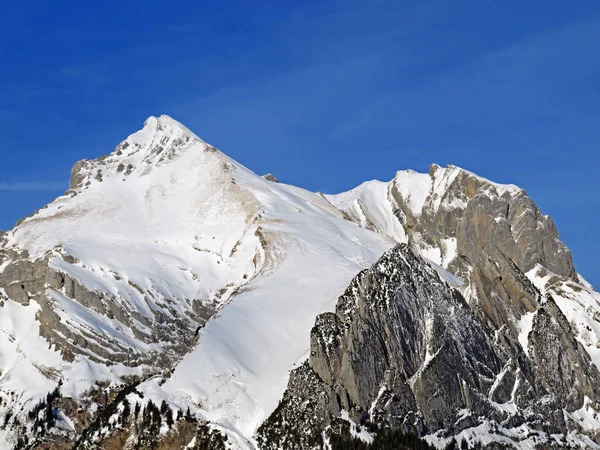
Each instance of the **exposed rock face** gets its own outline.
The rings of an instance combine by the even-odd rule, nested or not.
[[[275,182],[275,183],[279,183],[279,181],[273,174],[269,173],[267,174],[262,176],[262,178],[268,181]]]
[[[85,177],[85,170],[89,164],[89,161],[85,160],[81,160],[76,163],[73,167],[71,173],[70,185],[69,188],[75,190],[84,187]]]
[[[0,446],[67,448],[76,441],[84,448],[224,448],[227,434],[227,448],[246,450],[261,448],[313,449],[326,445],[327,435],[348,428],[348,420],[417,434],[442,447],[453,436],[486,436],[492,449],[506,445],[599,448],[600,295],[575,272],[570,252],[560,240],[553,222],[517,186],[496,184],[458,168],[432,166],[428,174],[400,171],[390,183],[368,182],[349,192],[332,197],[281,184],[271,174],[259,177],[202,140],[172,118],[153,117],[106,156],[75,164],[69,191],[0,235],[0,422]],[[308,360],[291,372],[288,389],[275,409],[287,372],[311,342]],[[180,417],[168,430],[169,404],[183,412],[189,407],[201,420]],[[136,420],[126,418],[126,399],[143,407]],[[40,407],[60,381],[66,395]],[[152,399],[163,407],[143,413]]]
[[[550,296],[543,308],[539,309],[535,316],[531,332],[529,336],[529,352],[532,360],[537,383],[553,395],[556,404],[570,412],[582,408],[586,396],[595,401],[599,396],[600,381],[598,369],[591,361],[589,356],[577,340],[569,322]]]
[[[193,346],[196,329],[204,323],[216,311],[208,306],[203,306],[184,317],[156,312],[156,317],[160,320],[152,320],[129,308],[113,294],[88,288],[67,272],[60,271],[50,262],[54,258],[59,258],[67,265],[76,265],[78,261],[58,248],[41,258],[31,261],[26,252],[17,255],[13,254],[9,262],[0,274],[0,287],[9,299],[28,306],[32,300],[40,305],[38,317],[40,324],[40,334],[61,349],[64,358],[71,361],[75,355],[84,352],[91,360],[109,365],[119,363],[136,366],[150,363],[159,367],[167,367]],[[123,326],[131,329],[136,338],[145,343],[161,342],[166,345],[159,351],[151,352],[143,352],[123,341],[89,328],[76,328],[60,318],[59,298],[75,301],[97,314],[113,319]]]
[[[481,178],[467,171],[453,166],[444,169],[432,164],[429,174],[419,174],[411,171],[399,172],[395,178],[385,186],[382,197],[374,203],[370,197],[374,194],[379,195],[373,186],[362,186],[353,191],[335,196],[328,196],[332,203],[348,213],[350,218],[361,224],[390,236],[398,241],[404,240],[389,223],[384,223],[376,210],[378,203],[388,203],[387,219],[395,218],[401,225],[409,240],[420,247],[430,246],[440,253],[439,260],[454,273],[459,274],[465,269],[465,264],[474,265],[488,254],[496,250],[515,263],[522,272],[528,272],[538,264],[558,275],[577,280],[571,254],[567,247],[560,241],[556,228],[551,218],[542,214],[534,203],[521,188],[511,185],[500,185]]]
[[[458,292],[448,289],[438,278],[434,271],[419,260],[405,245],[385,254],[375,266],[355,279],[336,307],[336,314],[319,321],[313,331],[310,365],[323,380],[330,379],[332,385],[344,386],[344,390],[338,393],[343,408],[348,410],[360,404],[365,412],[370,409],[385,380],[385,387],[392,392],[403,393],[401,404],[394,404],[395,413],[403,417],[411,411],[418,409],[423,412],[425,423],[443,428],[450,426],[455,422],[453,412],[471,401],[463,386],[476,387],[484,379],[492,379],[500,369],[501,363],[495,356],[484,330]],[[329,343],[334,334],[343,330],[332,347],[336,350],[332,355]],[[330,358],[326,365],[320,364],[323,352]]]
[[[290,382],[281,402],[267,422],[262,425],[258,433],[257,440],[261,449],[276,449],[280,448],[301,449],[321,448],[323,443],[322,432],[329,424],[332,416],[338,412],[338,406],[330,384],[324,382],[306,362],[303,365],[291,372]]]
[[[184,411],[188,408],[201,419],[219,416],[229,423],[210,423],[241,444],[243,450],[265,412],[274,407],[285,385],[285,374],[305,348],[314,317],[334,304],[336,295],[359,270],[374,262],[389,245],[385,238],[354,226],[321,195],[262,178],[204,142],[171,117],[149,117],[142,130],[132,134],[107,155],[75,164],[69,191],[18,223],[12,230],[0,234],[0,424],[0,448],[23,448],[42,436],[45,443],[58,445],[67,434],[72,443],[82,438],[91,424],[100,426],[102,445],[120,447],[133,432],[115,417],[104,417],[107,398],[124,384],[141,383],[142,405],[167,399],[171,405]],[[36,409],[60,381],[65,394],[60,403],[45,405],[46,416]],[[324,269],[331,275],[328,282],[305,289],[304,280],[318,278]],[[284,328],[288,338],[273,339]],[[89,391],[101,392],[88,402]],[[263,354],[263,346],[269,346],[269,355]]]
[[[508,429],[523,426],[554,434],[566,433],[569,414],[583,407],[585,398],[597,409],[599,405],[600,373],[585,350],[577,341],[569,323],[551,298],[542,299],[537,289],[526,282],[521,289],[528,292],[527,305],[536,309],[527,349],[522,348],[517,334],[504,325],[494,333],[494,323],[485,316],[475,314],[460,292],[453,288],[405,243],[388,252],[370,269],[359,274],[339,300],[335,312],[319,316],[312,331],[309,362],[291,374],[289,387],[280,406],[259,431],[258,435],[265,448],[277,448],[302,435],[302,430],[310,430],[306,436],[320,436],[343,408],[356,423],[367,420],[383,426],[423,435],[442,431],[452,434],[493,421]],[[295,448],[319,448],[320,442],[300,440]],[[527,280],[522,273],[516,279]]]

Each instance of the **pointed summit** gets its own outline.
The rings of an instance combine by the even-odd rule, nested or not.
[[[70,189],[77,189],[88,186],[95,181],[102,181],[108,176],[118,176],[124,179],[134,172],[142,174],[148,173],[148,169],[176,159],[181,155],[190,151],[221,153],[216,149],[209,145],[181,123],[166,115],[162,115],[159,117],[151,116],[145,121],[142,129],[132,134],[119,144],[112,153],[93,160],[83,160],[76,163],[72,170]]]
[[[306,351],[305,339],[317,314],[333,306],[337,293],[341,292],[354,274],[371,264],[389,246],[386,239],[343,219],[341,213],[319,194],[265,180],[203,141],[173,119],[164,116],[148,118],[143,129],[126,138],[110,155],[78,164],[74,173],[73,191],[53,201],[0,238],[0,302],[30,318],[28,322],[11,320],[17,313],[8,312],[8,332],[3,330],[7,321],[0,321],[0,391],[9,383],[23,383],[16,392],[39,392],[44,398],[57,384],[45,375],[57,373],[66,381],[62,392],[84,391],[98,380],[120,387],[122,377],[154,375],[175,368],[186,354],[193,378],[184,366],[168,384],[157,385],[155,391],[180,392],[176,383],[196,378],[211,402],[205,408],[228,419],[248,439],[262,416],[276,406],[290,366]],[[30,329],[39,349],[48,348],[48,340],[56,349],[53,359],[18,340],[9,342],[10,336],[23,336]],[[23,396],[15,399],[14,411],[24,411],[25,418],[33,405],[22,406]],[[235,380],[222,391],[222,378],[235,373]],[[4,417],[5,403],[0,402],[0,417]],[[34,367],[50,367],[43,373]],[[0,429],[0,449],[4,447]]]
[[[58,408],[68,427],[45,429],[44,442],[78,442],[84,447],[106,447],[117,436],[128,436],[137,427],[85,427],[103,421],[103,410],[89,407],[99,394],[112,396],[116,410],[126,406],[118,400],[133,387],[142,401],[188,408],[210,428],[227,434],[227,440],[249,450],[261,423],[275,411],[274,429],[257,437],[282,437],[282,443],[268,442],[260,448],[288,447],[298,435],[325,436],[342,414],[358,423],[369,410],[369,419],[382,425],[415,423],[417,435],[442,431],[430,439],[462,432],[479,437],[484,430],[509,426],[513,437],[539,429],[541,416],[548,434],[584,432],[597,439],[597,430],[580,430],[579,417],[594,417],[600,409],[600,330],[600,296],[577,276],[569,250],[560,240],[554,225],[522,191],[510,185],[498,185],[457,167],[432,166],[428,174],[401,170],[390,182],[369,181],[346,193],[326,196],[259,176],[206,143],[172,117],[149,117],[141,130],[129,136],[109,155],[76,164],[71,190],[0,236],[0,420],[0,449],[39,438],[38,404]],[[60,402],[48,400],[61,378]],[[172,437],[157,435],[157,446]],[[288,379],[291,389],[281,397]],[[381,258],[396,243],[402,244]]]
[[[166,115],[161,115],[160,117],[150,116],[144,123],[144,127],[137,132],[131,135],[115,149],[115,153],[121,152],[126,155],[130,155],[134,153],[139,149],[147,149],[156,150],[160,147],[165,147],[168,143],[178,140],[185,142],[194,141],[192,142],[206,145],[206,143],[181,123]],[[119,148],[126,143],[130,144],[131,148],[126,152],[128,145],[125,149]]]

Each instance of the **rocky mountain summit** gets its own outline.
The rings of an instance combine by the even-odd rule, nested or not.
[[[340,441],[359,446],[392,432],[421,437],[439,449],[457,440],[472,448],[600,448],[600,295],[576,272],[569,249],[561,242],[554,224],[518,186],[495,184],[460,168],[432,166],[427,174],[401,170],[390,182],[371,181],[340,195],[323,195],[281,183],[272,175],[258,176],[204,141],[169,116],[153,117],[106,156],[76,163],[68,192],[0,236],[0,434],[2,448],[162,448],[297,449],[336,448]]]
[[[542,214],[525,192],[515,186],[497,185],[456,167],[441,168],[433,164],[428,175],[402,171],[389,183],[369,182],[349,192],[328,199],[360,225],[404,243],[387,252],[372,268],[359,274],[339,300],[334,313],[320,314],[311,333],[311,349],[308,361],[293,373],[282,402],[258,433],[265,448],[285,447],[291,442],[299,448],[320,448],[341,412],[352,421],[380,429],[393,428],[423,436],[431,443],[445,445],[455,434],[471,446],[482,444],[529,448],[549,446],[595,448],[598,435],[598,317],[599,295],[576,273],[569,250],[561,242],[551,218]]]
[[[553,444],[562,446],[572,430],[592,431],[589,436],[580,436],[576,445],[593,446],[599,430],[586,430],[579,421],[583,412],[598,411],[600,373],[550,294],[545,298],[530,284],[531,294],[537,297],[537,307],[524,348],[508,326],[494,329],[491,320],[484,320],[449,283],[405,243],[387,251],[373,267],[360,273],[339,300],[335,312],[320,314],[311,333],[311,346],[309,360],[293,372],[283,401],[258,432],[264,448],[321,448],[335,419],[343,410],[350,421],[382,429],[391,428],[426,437],[431,442],[445,441],[456,434],[470,446],[482,443],[509,441],[524,448]]]

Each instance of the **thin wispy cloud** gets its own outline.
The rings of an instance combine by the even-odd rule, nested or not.
[[[6,183],[0,182],[0,191],[21,192],[58,191],[66,189],[66,184],[63,182],[16,182]]]

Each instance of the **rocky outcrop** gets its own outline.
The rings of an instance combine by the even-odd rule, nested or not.
[[[89,165],[89,161],[85,160],[81,160],[76,163],[75,164],[72,169],[71,174],[69,189],[74,190],[80,189],[80,188],[84,187],[84,183],[86,182],[86,170]]]
[[[274,450],[281,448],[292,449],[302,449],[321,448],[323,441],[322,431],[330,424],[330,418],[340,409],[332,392],[331,384],[325,383],[309,365],[305,363],[298,368],[292,371],[288,388],[278,406],[267,421],[259,428],[257,438],[260,448]]]
[[[71,274],[57,269],[51,262],[56,257],[69,264],[78,264],[76,260],[58,246],[43,257],[32,260],[26,252],[4,251],[9,262],[0,273],[0,287],[8,298],[21,304],[28,306],[32,300],[41,306],[37,316],[40,326],[40,334],[59,349],[66,360],[72,361],[75,355],[84,354],[94,361],[110,365],[120,363],[132,366],[137,366],[150,363],[159,367],[169,367],[193,346],[196,332],[216,310],[208,305],[196,304],[187,318],[155,311],[152,319],[130,308],[111,293],[88,288]],[[129,329],[142,343],[162,342],[164,347],[159,351],[144,351],[124,341],[88,327],[75,327],[58,314],[63,309],[57,305],[59,298],[82,305],[94,313],[118,322]],[[142,291],[142,295],[152,295]]]
[[[586,397],[596,401],[600,392],[600,374],[581,344],[577,340],[573,331],[567,319],[550,296],[542,307],[537,311],[529,337],[529,351],[533,364],[536,381],[548,392],[552,395],[555,403],[568,411],[574,411],[582,408]]]
[[[521,188],[511,185],[500,185],[481,178],[465,170],[452,166],[444,168],[432,164],[428,174],[418,174],[412,171],[400,172],[387,186],[386,198],[379,203],[367,202],[376,192],[356,193],[354,200],[348,201],[349,193],[331,197],[331,201],[362,226],[398,238],[389,222],[398,221],[406,236],[402,238],[416,251],[425,255],[464,282],[466,299],[476,314],[487,319],[496,331],[506,325],[516,334],[515,324],[527,313],[537,310],[539,293],[524,274],[539,266],[558,276],[579,282],[570,251],[561,241],[551,218],[543,214]],[[375,220],[380,214],[381,203],[388,203],[391,209],[385,222]]]
[[[275,182],[275,183],[279,183],[279,181],[273,174],[269,173],[264,175],[263,174],[262,178],[268,181]]]
[[[39,260],[32,262],[27,259],[12,259],[0,274],[0,288],[3,288],[7,296],[17,302],[28,306],[31,297],[38,297],[44,291],[46,282],[55,282],[55,274],[47,272],[47,260]]]
[[[443,257],[452,256],[457,261],[446,261],[457,275],[466,263],[473,265],[488,252],[499,248],[504,256],[514,262],[521,271],[527,272],[539,264],[556,274],[577,280],[571,254],[567,247],[561,242],[552,219],[542,213],[524,191],[516,186],[495,184],[458,167],[450,166],[444,168],[432,164],[428,175],[410,171],[400,172],[387,186],[387,198],[379,200],[391,204],[390,220],[395,219],[402,225],[410,241],[421,248],[425,245],[437,248]],[[373,219],[378,215],[374,208],[382,206],[367,201],[358,194],[354,204],[347,201],[348,193],[329,197],[333,203],[349,214],[348,216],[363,226],[384,233],[388,232],[385,227],[374,224]],[[448,239],[455,240],[456,254],[450,255],[446,244]],[[354,213],[350,210],[357,207],[358,211]]]
[[[0,428],[0,444],[11,445],[41,435],[40,448],[69,448],[69,439],[91,448],[223,448],[222,430],[246,449],[257,419],[274,406],[272,392],[282,392],[281,379],[311,339],[308,360],[291,372],[287,392],[256,436],[260,448],[318,449],[344,430],[344,442],[364,424],[380,438],[413,434],[444,444],[453,434],[499,436],[488,448],[501,448],[507,440],[532,448],[541,443],[549,448],[585,435],[577,445],[590,447],[600,430],[598,415],[600,324],[600,297],[577,276],[569,250],[560,240],[551,218],[542,214],[525,192],[515,186],[496,184],[456,167],[431,166],[429,173],[399,172],[390,183],[373,181],[338,196],[311,193],[280,183],[270,174],[260,177],[204,142],[171,117],[153,117],[106,156],[75,164],[69,191],[0,236],[0,313],[0,364],[0,417],[10,428],[10,437]],[[119,386],[144,380],[138,397],[129,400],[149,405],[157,397],[218,419],[218,423],[196,423],[190,416],[166,427],[169,412],[150,410],[134,421],[117,417],[126,410]],[[62,426],[41,427],[40,386],[62,380],[70,396],[47,404],[45,420],[52,425],[54,406]],[[334,311],[319,315],[309,337],[308,328],[317,314],[333,305],[334,297],[360,268],[367,267],[396,242],[401,244],[383,255],[375,265],[356,276],[339,300]],[[271,387],[261,379],[270,370],[278,370]],[[201,329],[215,316],[215,328]],[[194,357],[178,364],[191,349]],[[253,361],[268,369],[260,373]]]
[[[335,312],[319,316],[312,331],[309,361],[291,374],[289,386],[281,404],[259,431],[258,438],[265,448],[285,447],[291,438],[299,449],[319,448],[318,441],[298,441],[301,430],[309,430],[308,436],[320,436],[342,409],[357,423],[371,422],[379,427],[397,429],[422,436],[439,432],[454,434],[492,421],[507,428],[523,426],[553,434],[567,432],[567,413],[581,409],[585,397],[598,406],[600,383],[600,374],[583,347],[577,343],[569,324],[551,298],[543,299],[515,265],[511,267],[513,284],[522,283],[517,291],[526,293],[520,304],[522,308],[536,309],[527,349],[521,348],[518,332],[505,325],[494,332],[495,325],[488,315],[477,314],[459,292],[447,283],[405,243],[388,252],[371,268],[358,275],[338,301]]]

